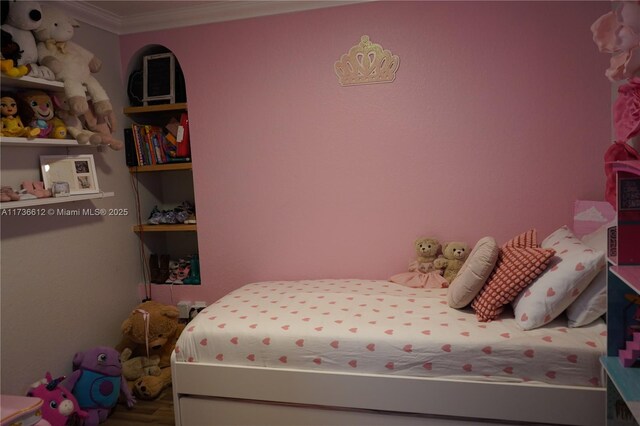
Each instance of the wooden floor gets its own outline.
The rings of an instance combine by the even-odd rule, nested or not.
[[[116,409],[103,425],[108,426],[126,426],[149,425],[175,425],[173,408],[172,393],[172,388],[170,387],[163,391],[157,399],[152,401],[146,401],[138,400],[137,404],[130,410],[125,406],[119,403]]]

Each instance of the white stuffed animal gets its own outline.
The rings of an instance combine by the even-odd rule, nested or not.
[[[29,70],[27,75],[50,80],[55,80],[55,75],[47,66],[38,65],[38,53],[35,40],[32,31],[38,29],[42,22],[42,12],[40,2],[32,1],[12,1],[2,0],[2,7],[7,15],[2,25],[2,29],[12,35],[12,40],[20,46],[21,56],[18,60],[16,66],[26,66]]]
[[[71,114],[65,97],[61,94],[55,94],[51,96],[56,108],[55,114],[62,120],[67,128],[68,133],[80,144],[87,144],[98,145],[102,144],[102,138],[97,134],[84,128],[83,124],[77,116]]]
[[[74,28],[79,26],[75,20],[67,15],[61,10],[45,2],[42,6],[43,17],[41,27],[33,32],[38,42],[37,46],[39,62],[49,67],[54,73],[57,80],[63,82],[69,110],[73,115],[80,116],[87,112],[89,107],[85,90],[93,101],[98,116],[105,117],[113,130],[115,126],[115,115],[109,97],[100,83],[92,75],[100,70],[102,63],[94,54],[71,40],[74,35]]]

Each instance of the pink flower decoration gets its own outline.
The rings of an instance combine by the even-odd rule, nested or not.
[[[600,51],[613,54],[609,69],[604,73],[612,82],[633,77],[640,69],[640,1],[622,1],[615,11],[607,13],[596,20],[591,27],[593,39]]]
[[[628,83],[623,85],[618,88],[618,96],[613,106],[614,118],[614,124],[617,141],[626,141],[640,132],[640,78],[634,76]]]

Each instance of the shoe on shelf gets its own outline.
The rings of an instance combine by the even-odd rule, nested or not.
[[[159,210],[157,206],[154,206],[154,207],[151,212],[147,221],[147,223],[152,225],[156,225],[161,223],[162,216],[162,212]]]

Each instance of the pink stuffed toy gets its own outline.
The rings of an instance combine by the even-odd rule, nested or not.
[[[33,384],[26,396],[37,397],[43,400],[43,404],[41,408],[42,414],[42,418],[47,421],[53,426],[64,426],[68,424],[70,420],[75,420],[74,417],[84,418],[88,415],[86,411],[81,410],[77,401],[73,394],[63,387],[60,383],[64,378],[64,376],[54,380],[49,372],[47,372],[45,378]]]

